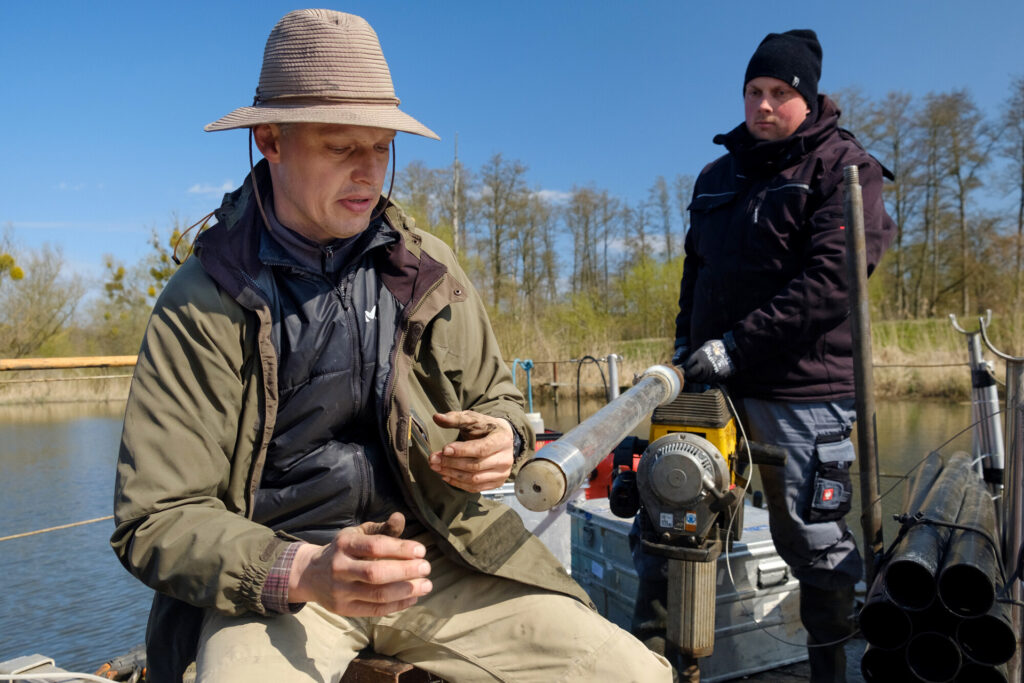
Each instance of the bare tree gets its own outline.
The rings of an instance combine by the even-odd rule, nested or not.
[[[679,214],[682,228],[681,235],[684,241],[689,228],[690,224],[690,218],[688,208],[692,197],[695,180],[694,176],[686,174],[677,174],[674,179],[673,184],[673,191],[677,210]]]
[[[564,222],[573,242],[572,290],[574,294],[596,294],[601,278],[597,249],[600,226],[599,210],[600,198],[596,190],[590,187],[574,188],[565,211]]]
[[[973,259],[971,255],[968,219],[969,205],[972,194],[982,183],[979,171],[991,161],[992,137],[986,130],[983,118],[966,90],[958,90],[951,93],[928,97],[933,100],[926,106],[935,108],[944,124],[944,133],[947,149],[946,155],[947,167],[946,172],[951,180],[956,207],[959,254],[959,274],[962,310],[964,316],[969,315],[969,278],[971,274],[970,265]]]
[[[430,231],[437,221],[437,198],[439,182],[436,171],[427,167],[422,161],[412,161],[399,172],[396,178],[394,194],[404,209],[416,219],[420,227]]]
[[[506,161],[500,153],[494,155],[482,168],[480,174],[480,210],[479,221],[483,234],[480,245],[484,262],[488,264],[487,279],[490,285],[492,306],[497,310],[500,306],[501,293],[506,283],[507,274],[505,264],[508,255],[504,252],[508,248],[515,226],[516,218],[529,194],[525,184],[526,166],[517,161]]]
[[[671,261],[673,257],[674,245],[671,221],[672,210],[667,182],[663,176],[658,176],[648,193],[648,201],[654,214],[660,219],[662,237],[664,245],[665,260]]]
[[[536,316],[541,308],[545,281],[555,277],[550,270],[554,267],[553,245],[544,237],[553,231],[553,211],[550,205],[539,192],[529,194],[522,206],[514,234],[514,239],[519,271],[516,278],[519,283],[518,295],[529,316]]]
[[[866,140],[873,141],[873,146],[886,166],[892,170],[895,176],[895,181],[884,186],[884,191],[891,216],[896,224],[896,233],[894,241],[895,280],[896,284],[894,310],[897,317],[904,317],[908,314],[907,291],[907,243],[909,222],[917,200],[917,174],[908,158],[913,126],[912,96],[908,93],[890,92],[882,101],[870,107],[864,126]]]
[[[830,97],[841,110],[840,126],[854,133],[866,147],[871,147],[874,141],[872,140],[870,119],[872,114],[870,101],[860,86],[851,85],[830,93]]]
[[[1016,237],[1014,245],[1014,285],[1013,308],[1018,311],[1022,308],[1022,268],[1024,268],[1024,214],[1024,75],[1013,80],[1002,116],[1002,146],[1000,150],[1001,156],[1008,160],[1005,179],[1008,187],[1016,196]]]

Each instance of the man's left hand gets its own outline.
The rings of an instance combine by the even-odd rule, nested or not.
[[[513,453],[514,443],[513,432],[510,424],[506,419],[492,417],[468,410],[434,414],[433,419],[441,427],[459,430],[460,440],[448,444],[440,451],[432,453],[429,460],[430,467],[449,484],[470,492],[479,492],[500,487],[509,477],[514,461]]]

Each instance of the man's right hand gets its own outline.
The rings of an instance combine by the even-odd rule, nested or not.
[[[369,522],[341,530],[329,545],[304,544],[297,551],[290,571],[288,601],[292,603],[316,602],[328,610],[343,616],[382,616],[402,610],[415,604],[418,598],[430,592],[433,587],[429,579],[430,565],[425,559],[426,547],[419,542],[399,539],[405,524],[404,515],[396,512],[384,523]]]

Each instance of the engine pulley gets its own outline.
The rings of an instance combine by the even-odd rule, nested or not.
[[[709,509],[710,503],[729,488],[730,476],[727,462],[716,446],[696,434],[685,432],[674,432],[660,438],[650,444],[641,458],[637,471],[637,482],[641,500],[655,528],[670,537],[687,537],[694,542],[701,542],[717,515]]]

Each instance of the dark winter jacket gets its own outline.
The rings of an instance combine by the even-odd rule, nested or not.
[[[686,339],[692,351],[709,339],[724,339],[738,370],[728,384],[735,395],[777,400],[818,401],[852,397],[854,389],[843,196],[843,168],[856,164],[862,188],[869,274],[875,268],[896,229],[884,208],[882,196],[883,175],[892,177],[848,132],[836,126],[840,113],[834,102],[821,95],[816,119],[807,121],[790,137],[776,141],[756,141],[743,124],[713,140],[730,151],[704,168],[696,182],[690,210],[691,226],[687,234],[676,331],[677,339]]]

